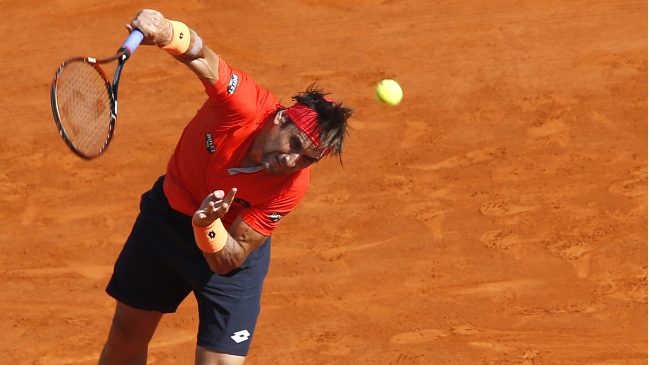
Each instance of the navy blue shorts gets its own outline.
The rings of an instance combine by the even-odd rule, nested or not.
[[[225,275],[220,275],[211,271],[202,252],[196,245],[190,217],[171,208],[163,191],[163,177],[161,177],[150,190],[142,195],[139,215],[129,236],[115,264],[114,272],[106,289],[107,293],[118,301],[137,309],[173,313],[192,290],[198,302],[199,322],[197,345],[212,350],[233,355],[246,356],[248,352],[260,310],[260,302],[263,283],[269,267],[271,242],[270,237],[256,250],[249,255],[242,266]]]

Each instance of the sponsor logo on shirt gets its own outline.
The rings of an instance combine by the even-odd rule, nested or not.
[[[229,81],[227,89],[228,94],[232,95],[235,91],[238,85],[239,81],[239,77],[235,74],[233,73]]]
[[[278,213],[273,213],[269,215],[269,219],[273,222],[276,222],[283,218],[283,215],[282,215]]]
[[[215,153],[216,149],[215,145],[214,144],[212,136],[210,133],[207,133],[206,132],[205,137],[206,146],[208,153],[212,154]]]

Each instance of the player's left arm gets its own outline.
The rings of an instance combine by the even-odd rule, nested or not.
[[[222,275],[242,266],[249,254],[261,246],[268,237],[257,232],[251,227],[239,216],[235,220],[230,229],[226,243],[223,249],[215,253],[210,253],[204,252],[204,255],[212,271]]]
[[[222,275],[242,266],[248,255],[263,244],[267,237],[256,231],[245,222],[240,216],[236,218],[230,228],[229,232],[225,230],[220,220],[227,212],[236,194],[236,189],[232,189],[227,195],[222,191],[216,191],[208,195],[194,214],[192,220],[197,245],[202,250],[211,270]]]

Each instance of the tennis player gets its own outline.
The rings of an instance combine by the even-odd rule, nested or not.
[[[158,10],[141,10],[127,28],[141,30],[145,36],[143,44],[158,46],[184,64],[199,77],[208,99],[185,128],[164,174],[141,198],[140,213],[115,264],[114,272],[105,291],[117,301],[115,315],[98,364],[146,364],[148,345],[163,314],[173,313],[191,291],[197,299],[199,316],[195,364],[242,364],[249,351],[260,309],[262,286],[269,267],[271,234],[283,217],[296,208],[309,187],[311,165],[331,154],[340,158],[351,109],[329,99],[323,91],[312,86],[294,96],[295,104],[286,108],[267,90],[259,86],[246,74],[229,66],[220,56],[206,46],[196,32],[181,22],[166,20]]]

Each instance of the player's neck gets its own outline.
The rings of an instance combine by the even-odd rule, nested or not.
[[[241,161],[240,167],[252,167],[261,165],[262,153],[263,150],[257,145],[260,138],[259,138],[262,133],[260,132],[255,139],[252,144],[250,148],[245,155]]]

